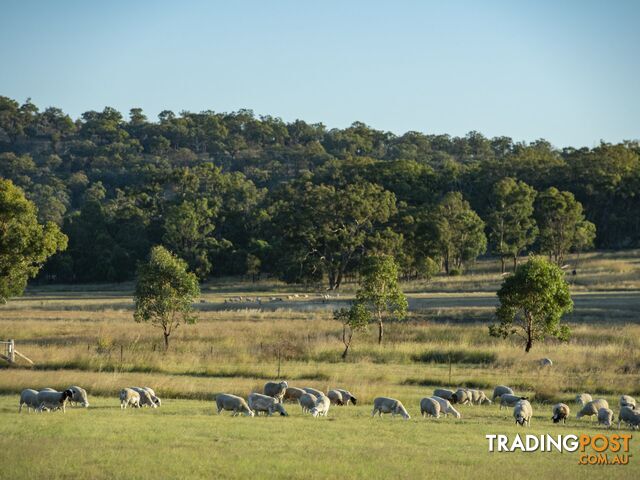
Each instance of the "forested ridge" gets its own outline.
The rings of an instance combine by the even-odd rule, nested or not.
[[[248,110],[227,113],[162,111],[157,121],[150,121],[141,109],[132,108],[127,118],[113,108],[85,112],[77,121],[53,106],[42,111],[28,100],[24,104],[0,96],[0,176],[13,182],[36,204],[40,222],[54,221],[68,237],[68,248],[50,259],[41,273],[41,280],[64,282],[124,281],[134,277],[137,263],[147,257],[152,246],[162,244],[182,258],[200,278],[224,275],[272,275],[290,282],[327,282],[333,289],[357,269],[366,254],[393,255],[404,277],[427,277],[441,271],[455,274],[480,255],[493,254],[506,263],[529,251],[543,253],[561,264],[567,253],[592,248],[614,249],[640,247],[640,145],[637,140],[588,148],[555,148],[543,139],[528,144],[505,137],[487,138],[475,131],[461,137],[410,132],[400,135],[380,131],[358,122],[345,129],[332,129],[298,120],[289,124],[270,116],[258,117]]]

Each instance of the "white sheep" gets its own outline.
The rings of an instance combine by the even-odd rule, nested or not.
[[[311,387],[304,387],[303,389],[304,391],[313,395],[317,397],[326,395],[325,394],[325,393],[321,391]]]
[[[471,395],[468,389],[460,388],[451,396],[450,402],[453,404],[471,404]]]
[[[276,398],[258,393],[251,393],[248,397],[248,407],[257,414],[260,412],[266,412],[268,416],[272,416],[274,412],[278,412],[282,416],[288,416],[288,414],[284,408],[284,406],[276,400]]]
[[[524,426],[526,422],[529,427],[530,425],[531,418],[533,414],[531,405],[528,400],[523,399],[516,403],[514,407],[513,415],[515,419],[517,425]]]
[[[280,403],[282,403],[285,393],[288,387],[288,383],[286,381],[282,381],[277,383],[275,382],[268,382],[264,385],[263,394],[274,398]]]
[[[348,405],[350,401],[353,405],[357,405],[357,399],[350,391],[342,389],[335,389],[342,394],[344,405]]]
[[[331,402],[328,397],[323,395],[317,398],[315,406],[311,409],[309,413],[315,418],[319,416],[327,416],[330,406]]]
[[[31,389],[26,389],[21,392],[19,406],[19,414],[21,412],[23,405],[27,405],[27,410],[29,413],[32,408],[34,411],[38,408],[37,397],[38,391]]]
[[[36,397],[36,403],[38,404],[37,411],[41,412],[45,409],[50,410],[62,409],[63,413],[65,412],[65,404],[66,400],[71,398],[73,394],[69,389],[62,392],[50,391],[39,391]]]
[[[481,390],[472,389],[467,391],[470,393],[471,403],[476,405],[489,404],[494,403],[486,396],[485,392]]]
[[[319,398],[314,395],[310,393],[306,393],[302,394],[298,400],[304,414],[314,408],[317,400]]]
[[[449,401],[443,398],[435,396],[430,397],[440,403],[440,410],[443,415],[446,416],[451,413],[455,418],[460,419],[461,415],[452,405]]]
[[[597,415],[598,423],[603,425],[608,428],[611,428],[612,424],[614,420],[614,415],[612,410],[608,408],[599,408]]]
[[[559,423],[561,420],[563,424],[566,424],[566,418],[569,418],[570,410],[569,406],[563,403],[559,403],[553,406],[553,414],[552,419],[554,423]]]
[[[631,408],[634,409],[636,408],[636,400],[631,396],[627,395],[623,395],[620,397],[619,404],[620,408],[622,408],[626,406]]]
[[[618,417],[618,429],[620,429],[621,423],[625,423],[632,429],[640,428],[640,412],[630,407],[626,406],[621,408]]]
[[[158,397],[153,389],[149,387],[141,387],[144,389],[148,392],[151,398],[155,404],[159,407],[161,406],[161,399]]]
[[[553,363],[551,359],[547,358],[543,358],[539,360],[539,362],[540,366],[544,368],[545,367],[549,367],[553,366]]]
[[[514,407],[519,401],[524,400],[528,400],[528,397],[524,397],[519,395],[510,394],[506,394],[506,393],[500,396],[500,410],[504,407]]]
[[[424,417],[428,415],[428,416],[432,416],[439,419],[441,408],[440,403],[434,399],[430,397],[426,397],[421,399],[420,404],[421,415]]]
[[[433,395],[451,401],[452,397],[453,397],[454,393],[452,390],[446,389],[435,389]]]
[[[374,399],[374,404],[372,414],[372,418],[377,413],[381,418],[383,413],[391,413],[393,418],[397,414],[401,415],[406,421],[411,418],[409,414],[403,405],[399,400],[387,397],[378,397]]]
[[[76,404],[80,404],[85,408],[89,407],[89,404],[86,390],[78,386],[71,386],[67,388],[73,392],[72,398],[70,399],[70,403]]]
[[[327,392],[327,396],[332,404],[339,405],[345,405],[344,400],[342,395],[339,391],[335,390],[330,390]]]
[[[140,398],[139,407],[147,406],[153,408],[157,408],[157,405],[152,398],[150,393],[146,388],[138,387],[129,387],[135,391],[139,394]]]
[[[120,392],[119,396],[121,409],[125,409],[129,406],[139,408],[141,399],[140,394],[136,391],[130,388],[123,388]]]
[[[284,395],[284,400],[289,400],[294,402],[298,401],[301,396],[306,393],[305,391],[300,388],[294,387],[287,387],[287,388]]]
[[[597,399],[586,403],[577,415],[578,420],[584,416],[597,416],[599,409],[604,408],[609,408],[608,402],[604,399]]]
[[[509,394],[513,395],[514,394],[513,390],[509,387],[503,385],[499,385],[494,388],[492,399],[495,403],[496,398],[498,398],[505,394]]]
[[[575,399],[576,403],[584,407],[587,403],[592,401],[593,399],[591,395],[587,393],[582,393],[577,395]]]
[[[232,411],[233,412],[232,416],[236,416],[241,413],[247,416],[253,417],[254,413],[243,398],[235,395],[222,393],[216,395],[215,399],[217,407],[217,413],[221,414],[222,410]]]

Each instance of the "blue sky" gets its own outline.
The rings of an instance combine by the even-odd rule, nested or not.
[[[518,140],[549,139],[555,146],[595,146],[601,139],[611,142],[640,138],[640,1],[406,1],[174,1],[57,1],[0,0],[0,94],[23,101],[29,96],[39,107],[58,106],[76,118],[83,111],[111,106],[125,113],[132,107],[142,107],[153,120],[162,109],[230,111],[245,108],[291,121],[297,118],[342,128],[357,120],[376,128],[401,133],[409,130],[460,135],[475,129],[490,137],[506,135]]]

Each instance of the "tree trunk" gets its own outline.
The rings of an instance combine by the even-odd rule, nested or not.
[[[165,347],[165,351],[167,351],[169,347],[169,339],[170,333],[164,332],[163,331],[164,343]]]
[[[381,345],[383,340],[383,336],[384,332],[383,327],[383,323],[381,318],[379,318],[378,322],[379,332],[378,341],[379,345]]]
[[[340,286],[343,278],[343,274],[342,270],[339,270],[337,276],[334,289],[338,289]]]
[[[501,273],[504,274],[505,272],[505,259],[502,255],[501,257]]]
[[[329,290],[333,290],[336,288],[335,285],[335,275],[333,271],[331,269],[328,273],[329,286]]]
[[[517,255],[514,255],[513,260],[513,271],[515,272],[517,268],[518,260],[518,259]]]
[[[341,356],[342,359],[345,360],[347,358],[348,352],[350,345],[351,344],[346,344],[345,350],[343,352]]]
[[[524,351],[528,353],[532,347],[532,339],[529,335],[527,341],[527,343]]]

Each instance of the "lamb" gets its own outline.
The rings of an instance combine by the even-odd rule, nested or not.
[[[298,401],[301,396],[306,393],[305,391],[299,388],[295,387],[287,387],[286,392],[285,390],[284,398],[285,400]]]
[[[357,405],[357,399],[352,393],[347,390],[341,389],[335,389],[342,394],[344,405],[348,405],[350,401],[353,405]]]
[[[282,403],[285,393],[288,387],[288,383],[286,381],[282,381],[278,383],[272,382],[267,382],[264,386],[263,394],[274,398],[280,403]]]
[[[450,400],[452,404],[471,404],[471,395],[469,390],[463,388],[459,388],[452,396]]]
[[[344,405],[344,402],[342,394],[339,391],[335,390],[330,390],[327,392],[327,396],[332,404],[339,405]]]
[[[42,391],[38,392],[36,397],[37,411],[42,412],[43,409],[54,410],[60,408],[65,412],[65,404],[66,400],[72,398],[73,393],[68,389],[62,392],[50,391]]]
[[[510,407],[514,407],[519,401],[524,400],[528,400],[528,397],[524,397],[519,395],[507,394],[506,393],[500,396],[500,409],[506,406]]]
[[[276,410],[282,416],[288,416],[288,414],[281,403],[278,403],[276,399],[273,397],[257,393],[251,393],[248,398],[248,402],[249,408],[257,414],[260,412],[266,412],[268,416],[272,416]]]
[[[575,399],[576,403],[581,405],[582,406],[586,405],[587,403],[592,401],[593,399],[591,395],[587,393],[582,393],[577,395]]]
[[[608,408],[600,408],[597,413],[598,423],[603,425],[608,428],[611,428],[612,424],[614,420],[614,415],[612,410]]]
[[[426,398],[422,398],[420,404],[421,414],[424,418],[427,415],[435,417],[437,419],[440,415],[441,407],[439,402],[433,398],[429,397],[424,397]]]
[[[247,416],[253,417],[254,413],[243,398],[235,395],[222,393],[216,395],[215,399],[217,407],[217,413],[220,414],[222,410],[228,410],[233,412],[232,416],[236,416],[241,413]]]
[[[330,406],[331,402],[329,397],[323,395],[317,398],[315,406],[311,409],[309,413],[315,418],[319,416],[327,416]]]
[[[37,401],[37,397],[38,391],[31,389],[26,389],[21,392],[19,406],[19,414],[21,412],[23,405],[27,405],[27,410],[29,413],[31,409],[36,410],[39,405],[38,405]]]
[[[584,405],[584,406],[577,415],[578,419],[584,416],[592,416],[597,415],[600,408],[609,408],[608,402],[604,399],[597,399],[591,401]]]
[[[570,413],[570,408],[565,403],[559,403],[553,406],[553,414],[552,419],[554,423],[559,423],[561,420],[563,424],[566,424],[566,418],[568,418]]]
[[[450,414],[454,415],[457,419],[461,418],[461,414],[455,409],[449,401],[440,397],[435,396],[431,397],[431,398],[437,401],[440,405],[440,412],[446,416]]]
[[[314,408],[318,397],[310,393],[305,393],[299,397],[299,403],[304,414]]]
[[[304,391],[313,395],[317,397],[326,395],[321,391],[310,387],[304,387],[303,389]]]
[[[553,366],[553,363],[551,359],[547,358],[543,358],[539,360],[539,362],[540,366],[544,368],[545,367],[549,367]]]
[[[620,408],[622,408],[626,406],[631,408],[634,409],[636,408],[636,400],[632,397],[628,395],[623,395],[620,397],[619,404]]]
[[[70,400],[73,404],[81,404],[83,407],[87,408],[89,405],[87,394],[86,390],[78,386],[71,386],[67,389],[72,390],[73,394]]]
[[[396,414],[400,414],[406,421],[411,418],[407,411],[403,405],[399,400],[391,398],[385,397],[378,397],[374,399],[374,404],[372,414],[372,418],[377,412],[381,418],[383,413],[391,413],[393,418]]]
[[[520,426],[524,426],[525,422],[529,427],[532,415],[532,409],[531,405],[527,399],[523,399],[515,404],[513,413],[516,423],[520,425]]]
[[[501,385],[494,387],[494,390],[492,399],[495,403],[496,398],[498,398],[505,394],[509,394],[513,395],[514,394],[513,390],[509,387]]]
[[[451,401],[454,394],[455,393],[451,390],[445,389],[435,389],[434,392],[434,396],[436,396]]]
[[[630,407],[626,406],[621,408],[618,417],[618,428],[619,430],[622,422],[626,423],[631,429],[640,428],[640,412]]]
[[[130,388],[123,388],[121,391],[119,396],[121,409],[126,409],[128,405],[132,407],[139,408],[140,406],[140,394],[136,391]]]
[[[493,403],[486,395],[483,390],[479,390],[471,389],[473,390],[468,390],[470,393],[470,399],[472,404],[478,405],[487,404],[491,404]]]

